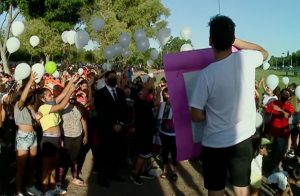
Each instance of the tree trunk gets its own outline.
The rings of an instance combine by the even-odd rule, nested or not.
[[[8,65],[8,61],[5,50],[4,51],[2,47],[1,50],[0,48],[1,56],[3,67],[3,71],[8,74],[10,74],[10,70]]]
[[[45,64],[49,61],[50,61],[50,55],[46,54],[45,55],[46,59]]]

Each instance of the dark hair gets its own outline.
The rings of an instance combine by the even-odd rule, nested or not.
[[[104,76],[106,78],[108,78],[110,74],[116,74],[116,71],[114,70],[110,70],[112,71],[107,71]]]
[[[166,79],[164,78],[166,77],[162,77],[160,81],[161,81],[165,83],[167,83]]]
[[[216,50],[218,51],[222,51],[230,49],[235,39],[235,24],[229,17],[220,15],[216,15],[210,19],[209,25],[210,27],[210,39],[211,43]]]

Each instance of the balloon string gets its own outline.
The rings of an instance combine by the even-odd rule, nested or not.
[[[17,82],[18,81],[14,81],[13,85],[11,87],[8,92],[9,95],[10,92],[14,87]]]

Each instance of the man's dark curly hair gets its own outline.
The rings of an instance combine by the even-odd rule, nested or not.
[[[235,24],[229,17],[220,15],[216,15],[210,19],[209,25],[210,27],[210,39],[211,43],[217,51],[222,51],[230,49],[235,39]]]

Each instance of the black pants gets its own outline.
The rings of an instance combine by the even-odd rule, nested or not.
[[[98,177],[109,178],[119,174],[122,164],[125,163],[125,159],[126,155],[125,152],[127,151],[126,144],[126,140],[123,133],[117,133],[113,132],[106,135],[99,136],[99,147],[97,155],[97,160],[99,175]]]
[[[171,153],[172,164],[173,166],[177,166],[177,155],[176,140],[175,136],[169,136],[162,133],[160,133],[161,140],[162,144],[162,152],[163,164],[168,164],[169,161],[168,160],[169,153]]]
[[[71,164],[73,164],[77,163],[79,155],[82,145],[82,137],[81,135],[77,137],[64,137],[64,146],[67,152],[68,158]]]

